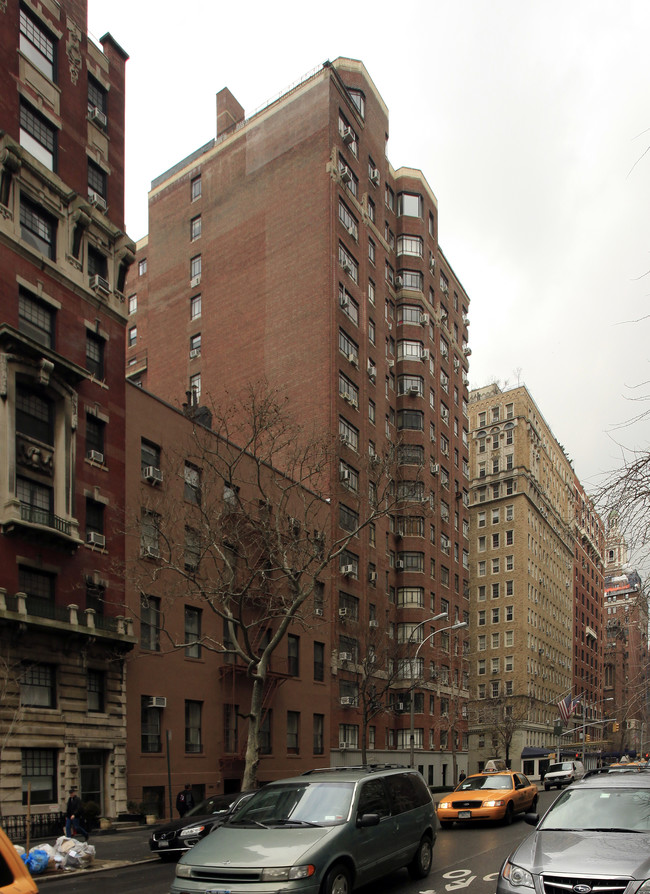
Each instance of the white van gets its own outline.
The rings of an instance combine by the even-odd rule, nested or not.
[[[585,772],[582,762],[577,760],[567,760],[550,764],[544,778],[544,787],[546,791],[550,790],[554,786],[560,788],[565,785],[569,785],[583,778]]]

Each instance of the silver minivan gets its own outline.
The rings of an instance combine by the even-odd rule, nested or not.
[[[179,860],[171,894],[278,894],[344,894],[405,866],[413,879],[422,879],[429,874],[438,826],[431,795],[420,773],[404,767],[375,765],[366,767],[319,770],[266,785],[228,822],[199,843]]]

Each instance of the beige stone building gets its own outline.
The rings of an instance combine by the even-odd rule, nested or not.
[[[470,393],[470,541],[471,545],[470,580],[471,638],[470,655],[469,770],[480,768],[491,756],[507,757],[519,769],[522,755],[552,744],[559,700],[572,690],[573,608],[572,582],[574,550],[570,524],[573,512],[574,472],[562,446],[558,443],[527,389],[523,385],[504,392],[495,384]],[[534,774],[539,765],[531,763],[524,769]]]

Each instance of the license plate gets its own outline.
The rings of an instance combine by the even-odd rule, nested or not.
[[[466,819],[471,818],[471,811],[469,810],[460,810],[458,813],[458,818],[461,819]]]
[[[169,842],[165,840],[161,840],[163,841],[159,841],[158,844],[159,848],[164,848],[169,846]]]
[[[207,889],[203,894],[231,894],[231,889],[214,888],[212,889]]]

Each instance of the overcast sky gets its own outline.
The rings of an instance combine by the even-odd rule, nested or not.
[[[526,384],[587,489],[622,462],[620,445],[647,449],[649,422],[616,430],[647,406],[638,400],[650,393],[647,348],[650,320],[646,318],[650,288],[650,154],[650,84],[648,73],[650,5],[646,0],[425,0],[406,3],[354,0],[342,5],[299,2],[216,2],[212,0],[89,0],[89,31],[96,39],[108,31],[130,56],[127,66],[126,220],[128,235],[137,240],[147,232],[147,195],[151,180],[215,135],[215,94],[227,85],[248,115],[327,60],[343,55],[362,60],[390,111],[388,156],[392,166],[421,168],[439,202],[439,242],[470,297],[470,387],[494,381]]]

